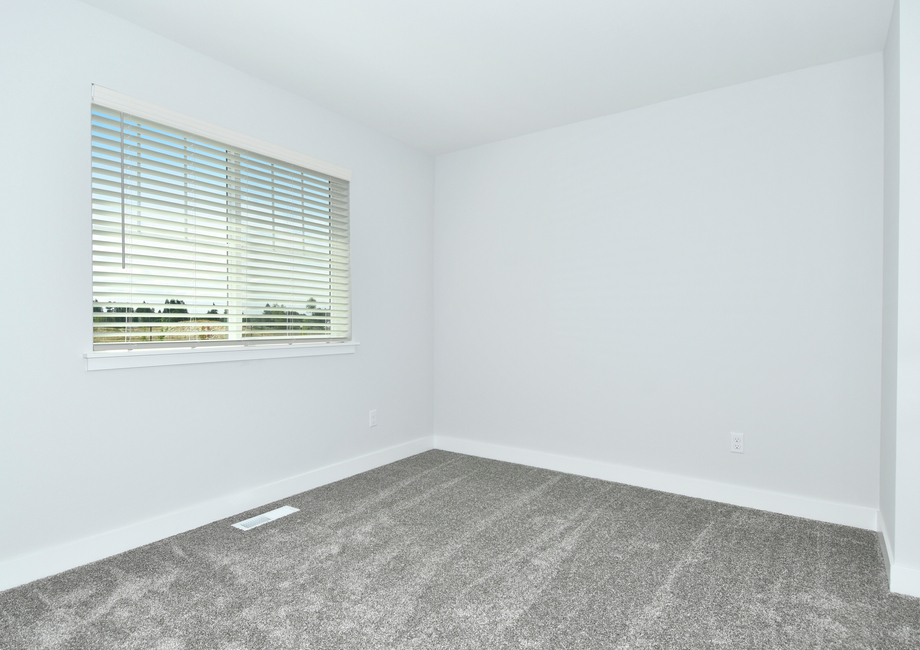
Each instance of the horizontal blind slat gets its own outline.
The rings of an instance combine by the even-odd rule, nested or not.
[[[132,139],[130,133],[126,133],[123,152],[120,141],[94,134],[92,152],[101,170],[118,163],[123,158],[127,166],[136,172],[164,173],[173,170],[181,170],[191,178],[200,178],[202,182],[212,182],[226,178],[230,187],[250,188],[254,191],[268,192],[286,200],[347,203],[347,190],[343,182],[327,184],[307,176],[290,174],[283,168],[273,168],[267,164],[257,167],[247,163],[256,161],[234,159],[228,151],[220,158],[199,156],[194,150],[141,139]]]
[[[218,213],[204,210],[190,213],[173,212],[168,209],[171,205],[152,199],[141,205],[125,204],[126,216],[132,221],[131,225],[135,230],[142,229],[145,221],[185,229],[196,226],[215,229],[241,237],[245,235],[251,238],[259,236],[275,238],[281,234],[294,238],[321,242],[345,236],[346,231],[334,224],[323,228],[307,225],[296,227],[284,222],[273,223],[262,219],[257,220],[237,221],[235,215]],[[108,217],[111,222],[118,221],[120,227],[121,205],[114,200],[113,193],[94,190],[93,203],[97,217]]]
[[[306,199],[299,202],[282,199],[276,196],[269,200],[262,194],[252,192],[247,188],[228,188],[226,178],[210,180],[199,177],[191,179],[180,171],[160,170],[144,170],[144,174],[138,174],[136,169],[127,168],[126,188],[132,196],[141,194],[159,196],[177,201],[188,201],[192,199],[196,203],[221,207],[221,211],[228,212],[228,204],[233,206],[231,212],[235,214],[241,211],[267,215],[282,215],[294,221],[313,221],[324,223],[335,217],[344,218],[342,207],[337,201],[324,203]],[[121,191],[122,185],[120,171],[97,167],[93,180],[94,188],[111,191]]]
[[[157,236],[150,233],[144,237],[136,237],[129,235],[127,246],[139,253],[166,259],[189,259],[199,256],[206,261],[214,256],[223,254],[236,263],[245,266],[249,261],[280,264],[290,264],[295,267],[313,268],[329,265],[337,266],[347,263],[347,254],[331,246],[321,252],[317,250],[308,251],[301,248],[291,248],[278,245],[268,246],[261,246],[256,242],[250,242],[228,253],[212,238],[200,238],[196,241],[184,241],[177,237]],[[117,251],[120,257],[121,242],[116,231],[100,230],[94,240],[93,251],[102,254],[113,251],[113,246],[119,247]]]

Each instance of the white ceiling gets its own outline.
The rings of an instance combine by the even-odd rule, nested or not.
[[[427,152],[438,154],[604,115],[715,88],[879,51],[883,46],[894,0],[233,0],[83,0]]]

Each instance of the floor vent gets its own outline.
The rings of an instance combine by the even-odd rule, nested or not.
[[[276,509],[234,524],[233,527],[246,531],[272,521],[299,511],[298,509],[290,506],[283,506]]]

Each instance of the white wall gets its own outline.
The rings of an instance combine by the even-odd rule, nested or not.
[[[432,286],[431,253],[434,159],[217,62],[74,0],[7,0],[0,10],[0,79],[5,92],[0,108],[2,220],[2,304],[12,318],[3,319],[0,421],[0,561],[85,538],[423,437],[430,441],[432,422]],[[354,355],[332,356],[88,372],[81,355],[91,348],[90,92],[92,82],[352,169],[353,337],[362,344]],[[379,427],[367,428],[368,409],[379,409]]]
[[[889,564],[891,590],[920,597],[920,474],[916,471],[920,464],[920,255],[920,189],[916,180],[920,177],[920,129],[917,118],[920,114],[920,5],[915,2],[895,3],[884,54],[885,104],[884,274],[882,401],[880,461],[880,527]]]
[[[899,177],[888,181],[892,184],[897,182],[898,266],[897,410],[896,443],[894,559],[891,576],[891,589],[920,596],[920,462],[920,181],[920,51],[920,2],[901,2],[894,27],[898,35],[898,67],[890,73],[897,76],[898,93],[898,165],[890,171]],[[890,494],[882,503],[890,510]]]
[[[880,53],[739,85],[438,157],[436,162],[435,237],[435,433],[440,436],[580,458],[859,507],[873,515],[878,506],[882,285],[883,91]],[[745,432],[745,455],[729,454],[729,431]]]
[[[900,86],[899,81],[899,2],[895,1],[883,56],[884,72],[884,157],[883,298],[882,380],[882,398],[880,444],[880,520],[889,561],[893,555],[896,524],[897,417],[898,288],[899,147]]]

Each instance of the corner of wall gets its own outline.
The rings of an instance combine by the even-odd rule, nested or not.
[[[891,545],[890,537],[882,511],[880,510],[877,517],[877,531],[880,549],[886,572],[890,581],[892,559],[894,555]]]
[[[696,498],[875,531],[878,527],[879,511],[867,507],[821,500],[679,475],[604,462],[445,436],[435,434],[433,448],[514,463],[614,482]]]

